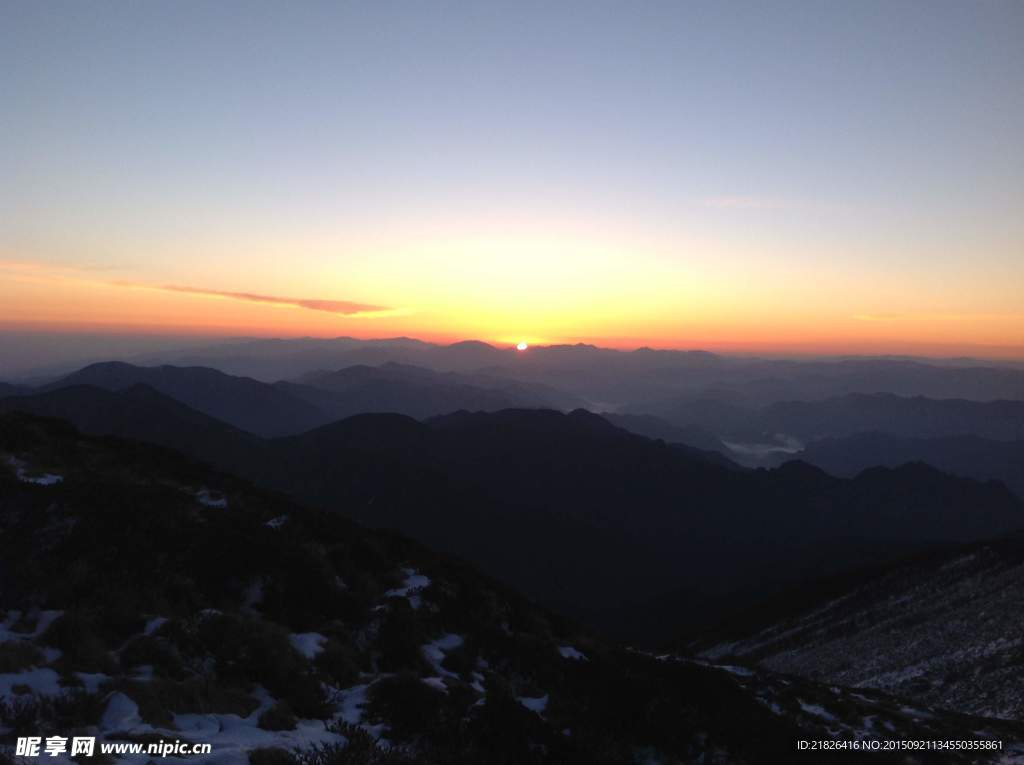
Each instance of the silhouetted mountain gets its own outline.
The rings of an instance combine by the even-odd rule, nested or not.
[[[881,690],[951,710],[1019,720],[1024,713],[1024,665],[1018,627],[1024,618],[1024,539],[1019,534],[962,547],[931,552],[884,566],[851,573],[764,603],[758,611],[687,644],[703,659],[718,662],[739,661],[768,669],[845,686]]]
[[[85,433],[143,441],[178,450],[210,463],[222,466],[250,465],[264,444],[262,439],[192,409],[146,385],[138,384],[124,390],[114,392],[88,385],[75,385],[41,393],[0,399],[0,412],[20,412],[66,420]]]
[[[696,449],[727,454],[729,450],[718,438],[708,431],[696,425],[677,426],[654,416],[601,412],[600,416],[622,429],[653,439],[660,439],[670,443],[685,445]]]
[[[230,376],[213,369],[198,367],[139,367],[118,362],[108,362],[89,366],[46,386],[42,390],[52,390],[75,385],[89,385],[113,391],[122,390],[142,383],[194,409],[252,433],[269,436],[300,432],[322,424],[330,418],[316,407],[273,386],[247,378]]]
[[[893,467],[915,461],[924,462],[949,473],[984,480],[1000,480],[1019,495],[1024,498],[1024,441],[1000,441],[972,436],[950,436],[931,438],[905,438],[882,433],[865,433],[841,438],[833,438],[810,442],[799,455],[800,459],[811,463],[834,475],[851,477],[872,466],[880,465]]]
[[[507,411],[492,413],[460,413],[421,423],[401,418],[357,417],[274,443],[272,463],[264,467],[259,479],[316,505],[339,507],[368,525],[397,528],[433,546],[465,556],[535,596],[611,629],[626,627],[618,617],[642,593],[653,598],[687,584],[697,596],[721,595],[754,586],[760,593],[812,571],[824,572],[936,543],[973,539],[1024,526],[1021,503],[1000,485],[955,478],[921,465],[867,471],[853,480],[836,479],[811,466],[792,463],[778,470],[744,473],[711,464],[666,445],[628,433],[587,412]],[[664,620],[711,617],[681,608]]]
[[[511,349],[498,349],[483,342],[469,341],[445,345],[432,344],[409,338],[370,340],[339,337],[333,338],[260,339],[220,344],[204,349],[194,349],[173,353],[164,352],[151,354],[142,358],[149,364],[170,363],[177,365],[209,366],[231,374],[250,376],[265,381],[292,379],[316,370],[337,369],[359,365],[375,366],[390,363],[426,367],[439,371],[473,371],[498,365],[515,352]]]
[[[0,399],[9,396],[22,394],[28,390],[25,386],[21,386],[8,383],[0,382]]]
[[[658,622],[658,630],[714,618],[724,602],[741,591],[753,599],[796,579],[888,557],[927,545],[980,538],[1024,526],[1021,503],[1002,486],[955,478],[921,465],[869,470],[852,480],[837,479],[807,464],[790,463],[777,470],[742,472],[675,447],[623,431],[596,415],[581,411],[509,410],[493,413],[458,413],[423,422],[399,415],[361,415],[293,436],[266,441],[181,415],[175,429],[160,425],[147,435],[145,423],[165,420],[168,404],[161,396],[152,415],[134,408],[123,434],[181,447],[188,453],[316,506],[339,510],[370,526],[397,529],[439,549],[459,554],[546,603],[633,638],[649,637],[644,619],[622,620],[639,605],[686,588],[687,596]],[[58,412],[102,433],[112,432],[105,416],[77,416],[66,407]],[[83,396],[78,405],[93,409],[97,404]]]
[[[314,403],[338,419],[361,413],[388,412],[405,414],[419,419],[464,409],[474,411],[489,411],[517,407],[550,408],[571,408],[580,404],[578,400],[548,388],[478,375],[436,372],[424,368],[391,363],[376,367],[358,365],[332,372],[319,371],[306,374],[293,383],[276,383],[281,389]],[[333,397],[325,397],[319,392],[310,392],[309,388],[332,393]]]
[[[150,354],[141,360],[148,364],[202,365],[267,381],[293,379],[313,370],[393,363],[414,365],[439,371],[484,372],[497,377],[547,385],[593,403],[596,408],[660,413],[648,407],[673,398],[732,398],[736,403],[755,408],[779,401],[821,399],[855,393],[887,392],[903,396],[981,400],[1024,400],[1024,370],[969,360],[946,362],[892,358],[814,359],[797,361],[723,356],[701,351],[653,350],[645,347],[629,353],[582,344],[532,347],[523,353],[474,341],[443,345],[402,338],[375,340],[302,338],[289,340],[246,340],[177,353]]]
[[[696,426],[707,430],[727,441],[765,441],[782,434],[805,442],[830,437],[840,437],[874,431],[909,437],[928,437],[958,435],[972,435],[1001,440],[1013,440],[1024,437],[1024,401],[1002,400],[983,402],[960,399],[932,399],[918,396],[910,398],[884,393],[854,394],[817,401],[786,401],[756,409],[722,398],[678,399],[652,407],[653,411],[677,426]]]
[[[472,569],[396,535],[363,529],[336,512],[310,510],[170,452],[129,442],[82,437],[64,422],[0,414],[0,603],[4,672],[0,695],[2,737],[62,735],[82,729],[104,742],[162,739],[211,744],[218,763],[416,765],[613,765],[644,760],[663,762],[774,763],[792,754],[795,741],[861,735],[869,717],[895,737],[963,740],[980,735],[1010,742],[1024,738],[1022,725],[924,709],[882,693],[854,694],[842,688],[735,667],[710,666],[616,648]],[[951,753],[951,762],[988,761],[990,752]],[[601,423],[577,417],[568,427],[599,434]],[[457,418],[442,425],[445,432],[477,427],[473,419]],[[364,417],[352,426],[358,431],[375,418]],[[898,762],[879,751],[872,761]],[[402,417],[382,418],[400,428]]]
[[[911,437],[926,437],[969,434],[1000,440],[1024,439],[1024,401],[1001,401],[981,402],[958,399],[932,399],[921,397],[907,398],[889,394],[862,395],[858,394],[816,402],[788,402],[775,404],[766,408],[759,417],[760,426],[767,431],[785,432],[804,440],[851,435],[872,431]]]

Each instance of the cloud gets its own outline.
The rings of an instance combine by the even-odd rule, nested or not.
[[[92,272],[106,270],[100,267],[58,264],[0,259],[0,272],[21,280],[51,282],[68,282],[86,285],[105,286],[197,295],[220,299],[233,300],[324,312],[347,318],[374,318],[407,315],[413,312],[408,309],[383,306],[349,301],[314,298],[296,298],[256,293],[219,290],[191,286],[150,284],[131,281],[103,281],[91,276]]]
[[[325,312],[348,317],[364,317],[386,315],[394,315],[399,309],[356,302],[322,299],[293,298],[252,293],[215,290],[188,286],[172,285],[150,286],[115,281],[116,286],[138,287],[163,291],[198,295],[249,302],[263,303]]]

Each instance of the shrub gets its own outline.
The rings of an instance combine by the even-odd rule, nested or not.
[[[116,664],[106,649],[95,615],[79,609],[70,609],[52,623],[40,639],[46,644],[57,648],[63,652],[58,664],[74,671],[116,673]]]
[[[37,666],[45,663],[42,653],[33,643],[23,640],[11,640],[0,644],[0,673],[15,673],[33,666]]]
[[[135,667],[142,665],[152,665],[156,673],[163,676],[179,678],[184,677],[181,661],[177,653],[168,641],[149,635],[144,635],[132,639],[120,653],[120,663],[123,670],[128,671]]]
[[[389,738],[401,741],[409,741],[422,734],[439,728],[443,719],[443,710],[446,700],[444,693],[424,683],[414,674],[404,673],[400,675],[383,679],[373,684],[368,691],[369,700],[368,711],[370,718],[387,723],[389,730]]]
[[[279,702],[266,710],[258,717],[258,725],[261,729],[274,731],[291,730],[295,729],[297,722],[296,718],[288,704],[283,702]]]
[[[315,658],[316,667],[340,687],[347,687],[353,685],[357,681],[362,664],[358,652],[351,644],[332,639],[326,643],[323,651]]]
[[[394,599],[391,604],[391,608],[380,627],[375,646],[380,653],[380,668],[386,672],[399,672],[403,671],[426,672],[431,671],[422,654],[421,648],[428,640],[420,619],[406,601]]]

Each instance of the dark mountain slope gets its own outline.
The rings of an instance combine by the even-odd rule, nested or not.
[[[459,413],[422,423],[394,418],[357,417],[271,444],[272,462],[264,467],[259,479],[318,506],[340,507],[365,524],[397,528],[442,549],[458,552],[548,602],[569,608],[609,628],[622,628],[620,609],[642,593],[652,598],[686,584],[697,595],[725,595],[756,583],[761,592],[798,577],[885,557],[930,544],[974,539],[1024,526],[1021,504],[1003,486],[955,478],[923,466],[870,471],[852,481],[836,479],[809,465],[790,464],[779,470],[741,473],[619,429],[589,412],[509,411],[493,413]],[[682,606],[665,618],[708,618]]]
[[[0,412],[20,412],[68,420],[85,433],[143,441],[182,451],[206,462],[224,467],[242,467],[253,464],[256,455],[265,447],[262,439],[199,412],[145,385],[138,384],[120,391],[114,392],[88,385],[75,385],[46,392],[0,399]]]
[[[661,615],[660,631],[711,620],[741,594],[755,601],[787,583],[940,543],[969,541],[1023,526],[1021,503],[1000,485],[955,478],[920,465],[869,471],[853,480],[840,480],[806,464],[792,463],[773,471],[738,471],[665,444],[626,432],[582,410],[567,415],[543,410],[510,410],[494,413],[459,413],[422,423],[400,415],[362,415],[295,436],[264,441],[186,413],[177,416],[162,396],[147,414],[144,390],[119,413],[116,399],[107,399],[108,415],[91,398],[40,411],[66,415],[101,433],[116,433],[185,448],[188,453],[316,506],[339,511],[373,527],[398,529],[438,549],[459,554],[541,600],[631,639],[651,639],[651,619],[635,617],[642,600]],[[683,590],[672,609],[659,609],[658,600]]]
[[[20,386],[8,383],[0,382],[0,398],[22,394],[28,391],[24,386]]]
[[[474,411],[491,411],[514,407],[555,408],[578,406],[579,400],[550,389],[485,376],[435,372],[431,370],[407,365],[387,364],[377,367],[359,365],[331,372],[320,371],[304,375],[294,383],[278,383],[277,387],[305,398],[330,412],[333,418],[339,419],[361,413],[386,412],[405,414],[419,419],[464,409]],[[310,388],[331,393],[331,398],[316,392],[308,392]]]
[[[682,444],[701,450],[727,453],[728,449],[721,441],[708,431],[696,426],[677,426],[654,416],[601,412],[600,416],[622,429],[653,439],[660,439],[670,443]]]
[[[689,645],[703,657],[716,661],[737,660],[822,681],[887,691],[946,708],[1013,719],[1024,718],[1024,652],[1019,627],[1024,617],[1024,537],[1017,535],[932,553],[825,582],[808,592],[796,590],[783,599],[765,604],[757,619],[719,631],[714,638],[706,637]]]
[[[635,762],[776,763],[791,757],[797,739],[847,738],[876,724],[898,737],[1002,739],[1008,749],[1024,736],[1021,726],[918,709],[880,693],[859,697],[841,689],[741,670],[657,659],[608,645],[477,572],[393,534],[364,530],[337,513],[312,511],[162,449],[81,436],[65,423],[7,414],[0,417],[0,454],[60,479],[49,485],[37,485],[0,466],[0,611],[4,616],[1,646],[12,690],[0,689],[0,720],[6,736],[63,734],[89,725],[102,741],[161,738],[210,743],[219,762],[462,765],[622,764]],[[992,750],[951,754],[950,762],[991,762]],[[377,748],[378,736],[392,742],[389,755]],[[872,753],[872,762],[888,762],[886,753]]]
[[[47,386],[43,390],[53,390],[74,385],[90,385],[113,391],[118,391],[140,384],[148,385],[192,408],[247,431],[265,436],[272,436],[300,432],[322,424],[329,419],[320,409],[273,386],[248,378],[230,376],[216,370],[202,367],[139,367],[118,362],[107,362],[89,366]]]

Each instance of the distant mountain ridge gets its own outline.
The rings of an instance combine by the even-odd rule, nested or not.
[[[893,467],[913,461],[922,461],[953,474],[984,480],[1001,480],[1019,496],[1024,497],[1024,440],[1008,441],[988,439],[972,435],[944,436],[929,438],[907,438],[874,432],[810,442],[799,454],[799,458],[817,466],[830,473],[842,477],[851,477],[873,466],[879,465]]]
[[[963,399],[936,399],[919,396],[908,397],[889,393],[853,393],[838,397],[808,401],[782,401],[757,409],[726,398],[684,399],[664,402],[650,408],[653,413],[678,426],[700,427],[724,438],[751,439],[783,434],[807,441],[831,437],[842,437],[871,431],[906,437],[923,437],[971,435],[1006,441],[1024,439],[1024,400],[975,401]]]
[[[549,388],[479,375],[441,374],[428,369],[390,363],[381,367],[357,366],[334,371],[311,372],[299,381],[282,381],[270,384],[204,367],[141,367],[119,362],[105,362],[89,366],[35,390],[12,386],[7,393],[0,388],[0,396],[54,391],[84,384],[115,392],[139,385],[148,386],[198,411],[264,438],[295,434],[364,412],[396,412],[421,419],[462,409],[495,410],[513,407],[569,407],[579,400]]]
[[[325,414],[316,407],[264,383],[249,378],[227,375],[217,370],[201,367],[140,367],[119,362],[92,364],[41,389],[49,391],[76,385],[89,385],[112,391],[120,391],[139,384],[144,384],[196,410],[258,435],[273,436],[297,432],[315,427],[325,421]]]
[[[652,602],[688,587],[677,607],[659,621],[666,630],[677,620],[711,620],[724,599],[741,592],[755,599],[798,579],[887,558],[935,544],[968,541],[1024,527],[1024,506],[1003,485],[953,477],[923,465],[870,469],[849,480],[832,477],[810,464],[795,462],[771,471],[742,471],[701,454],[626,432],[591,412],[512,409],[488,413],[463,411],[419,421],[408,416],[364,414],[285,437],[262,439],[221,424],[146,386],[111,393],[77,386],[2,400],[0,407],[65,417],[93,433],[121,435],[170,446],[314,506],[337,509],[370,526],[398,529],[438,549],[463,556],[541,600],[610,630],[636,628],[642,622],[622,619],[641,600]]]
[[[799,360],[752,358],[699,351],[641,349],[622,351],[585,344],[536,346],[522,352],[477,341],[467,341],[446,345],[405,338],[366,340],[342,337],[329,339],[313,338],[243,340],[179,352],[161,352],[139,357],[136,363],[210,366],[231,374],[248,376],[268,382],[295,378],[316,369],[335,369],[360,364],[379,365],[391,362],[420,366],[443,372],[482,372],[526,382],[545,384],[586,400],[603,409],[654,403],[677,396],[702,397],[723,393],[744,404],[757,407],[780,401],[821,399],[853,393],[889,392],[900,395],[979,400],[1009,399],[1024,400],[1024,368],[963,359],[956,363],[891,357],[831,358]]]

